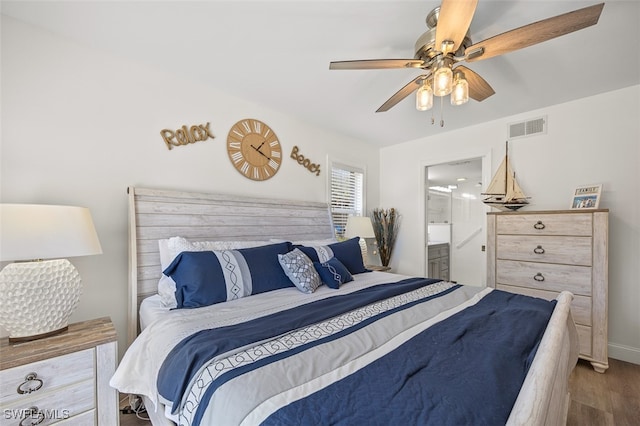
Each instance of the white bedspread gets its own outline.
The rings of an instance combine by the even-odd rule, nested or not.
[[[146,305],[143,331],[128,349],[109,384],[121,392],[142,395],[154,404],[153,410],[157,407],[159,397],[156,387],[156,378],[164,360],[173,347],[186,337],[200,330],[239,323],[294,307],[300,304],[322,299],[340,294],[347,294],[373,285],[401,280],[410,277],[402,275],[383,272],[373,272],[354,275],[354,281],[346,284],[338,290],[331,289],[323,285],[313,294],[305,294],[293,287],[286,288],[202,308],[193,309],[167,310],[158,305],[154,295]]]

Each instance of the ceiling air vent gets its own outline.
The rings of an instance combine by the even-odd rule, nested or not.
[[[547,131],[547,120],[546,116],[537,118],[525,121],[508,124],[508,129],[509,139],[513,139],[518,138],[540,134],[545,134]]]

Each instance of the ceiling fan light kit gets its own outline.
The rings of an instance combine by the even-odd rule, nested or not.
[[[433,106],[433,90],[431,89],[431,85],[428,79],[425,79],[421,87],[417,90],[416,97],[416,109],[420,111],[425,111],[431,109]]]
[[[469,86],[463,72],[457,69],[454,73],[454,78],[453,87],[450,100],[451,100],[451,105],[457,106],[468,102],[469,98]]]
[[[387,100],[376,112],[387,111],[416,90],[416,109],[423,111],[433,108],[433,95],[441,97],[451,94],[451,105],[462,105],[472,98],[479,102],[495,94],[493,88],[479,75],[458,62],[475,62],[504,54],[543,42],[597,24],[605,3],[597,4],[536,22],[514,29],[473,44],[468,34],[469,29],[478,1],[443,0],[440,7],[436,7],[427,15],[426,22],[429,29],[421,35],[415,43],[413,59],[390,59],[335,61],[330,63],[330,69],[372,69],[419,68],[428,72],[415,78]]]

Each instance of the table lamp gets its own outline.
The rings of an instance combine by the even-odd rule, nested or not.
[[[370,218],[366,216],[348,216],[345,232],[345,238],[361,237],[359,241],[364,262],[367,263],[367,244],[364,238],[374,238],[375,234],[373,228],[372,223]]]
[[[0,323],[9,333],[9,342],[29,341],[59,333],[67,329],[68,321],[78,302],[81,292],[81,281],[78,270],[65,258],[69,257],[102,254],[101,248],[89,210],[81,207],[27,204],[0,204],[0,261],[14,261],[0,271]]]

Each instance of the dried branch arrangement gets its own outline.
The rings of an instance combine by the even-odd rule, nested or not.
[[[399,228],[399,215],[396,209],[392,208],[388,209],[375,208],[371,214],[372,222],[380,256],[381,262],[383,266],[388,266]]]

